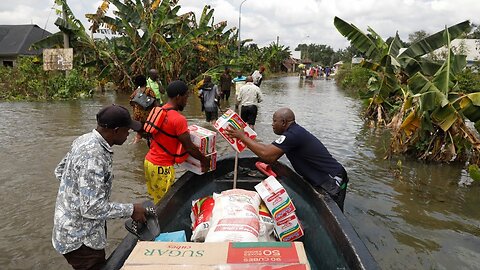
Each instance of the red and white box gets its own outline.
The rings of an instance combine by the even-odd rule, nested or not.
[[[235,138],[231,138],[225,134],[225,130],[229,127],[236,129],[243,129],[246,135],[251,139],[255,139],[257,135],[254,130],[249,127],[242,119],[238,114],[233,111],[234,110],[228,109],[223,115],[218,118],[214,124],[215,129],[217,129],[224,139],[230,144],[232,148],[238,152],[245,150],[246,146],[242,141]]]
[[[296,209],[291,200],[285,189],[278,181],[275,177],[271,176],[255,186],[255,190],[257,191],[272,215],[273,219],[277,221],[281,220],[293,213]]]
[[[274,221],[274,225],[275,231],[280,241],[285,242],[291,242],[303,236],[304,234],[303,230],[295,213],[293,213],[283,219],[278,221],[276,220]]]
[[[200,161],[190,156],[184,161],[186,162],[184,162],[180,164],[181,168],[191,171],[196,174],[201,175],[203,174]],[[216,169],[217,157],[217,153],[216,151],[214,152],[205,156],[211,158],[210,162],[210,166],[208,171],[212,171]]]
[[[190,125],[188,128],[192,142],[198,147],[201,153],[205,155],[208,154],[215,152],[216,136],[217,132],[202,127],[197,125]]]

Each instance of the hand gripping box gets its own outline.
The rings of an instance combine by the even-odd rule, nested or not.
[[[255,186],[256,191],[257,191],[271,213],[274,220],[277,221],[281,220],[291,214],[295,212],[295,207],[292,202],[285,189],[278,181],[275,177],[271,176]]]
[[[185,242],[181,243],[169,242],[161,242],[139,241],[126,261],[122,269],[127,270],[173,269],[175,270],[184,269],[211,270],[215,269],[250,270],[275,270],[279,269],[290,270],[310,270],[310,268],[304,248],[303,243],[299,242],[241,242],[229,242],[201,243]]]
[[[205,155],[208,154],[215,152],[216,136],[216,132],[199,126],[197,125],[190,125],[188,128],[192,142],[198,147],[201,153]]]
[[[244,122],[238,114],[233,111],[234,110],[229,109],[221,116],[217,120],[214,124],[214,126],[219,132],[222,136],[231,146],[234,149],[238,152],[245,150],[246,146],[242,141],[235,138],[231,138],[225,134],[225,131],[229,126],[236,129],[243,129],[247,136],[251,138],[251,139],[255,139],[257,134]]]
[[[181,168],[191,171],[196,174],[201,175],[203,174],[200,161],[191,156],[188,156],[188,157],[184,162],[180,164]],[[210,157],[210,166],[208,171],[212,171],[216,169],[217,157],[217,153],[216,151],[214,152],[206,155],[206,157]]]

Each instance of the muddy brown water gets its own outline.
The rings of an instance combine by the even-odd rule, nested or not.
[[[266,81],[261,85],[266,99],[260,106],[256,130],[261,141],[268,143],[276,139],[271,129],[272,113],[281,106],[291,107],[296,114],[297,122],[315,134],[347,169],[350,181],[344,212],[382,269],[480,269],[480,184],[464,185],[470,181],[466,172],[460,165],[428,164],[401,158],[402,164],[401,170],[396,165],[399,158],[388,160],[383,159],[387,143],[387,138],[382,130],[368,128],[360,116],[361,102],[337,89],[333,80],[300,81],[297,77],[285,77]],[[70,269],[63,257],[55,252],[51,243],[51,234],[54,207],[58,184],[53,174],[53,169],[68,150],[71,143],[76,137],[95,128],[95,114],[104,105],[112,103],[127,105],[127,95],[116,95],[113,91],[97,95],[93,99],[63,102],[0,102],[0,195],[4,204],[0,213],[0,269]],[[125,146],[114,146],[114,180],[112,200],[124,202],[139,202],[147,199],[143,176],[143,159],[147,151],[146,144],[127,144],[134,138],[132,132]],[[123,220],[110,220],[108,224],[108,255],[127,233],[123,227]],[[197,124],[207,127],[200,109],[198,99],[192,95],[184,112],[190,124]],[[233,152],[230,147],[220,138],[216,147],[220,155]]]

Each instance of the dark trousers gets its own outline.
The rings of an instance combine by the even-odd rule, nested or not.
[[[100,250],[96,250],[86,246],[82,245],[81,247],[75,250],[63,255],[66,259],[69,264],[74,268],[72,269],[81,270],[99,270],[104,266],[106,262],[105,255],[105,249]]]
[[[344,211],[344,202],[346,195],[347,186],[349,181],[346,171],[342,169],[342,172],[335,176],[331,176],[329,180],[324,183],[319,187],[314,188],[318,190],[321,189],[327,192],[331,198],[335,201],[342,212]]]
[[[218,117],[218,110],[214,111],[211,111],[213,112],[207,111],[205,111],[206,121],[208,122],[216,120]]]
[[[241,110],[240,115],[243,120],[250,125],[255,125],[256,120],[258,111],[258,109],[256,105],[248,105],[246,106],[241,106]]]
[[[224,90],[222,94],[222,98],[226,99],[225,100],[225,101],[229,100],[230,95],[231,91],[232,90]]]

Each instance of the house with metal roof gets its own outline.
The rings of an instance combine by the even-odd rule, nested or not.
[[[0,64],[4,66],[15,66],[17,58],[20,56],[32,56],[41,55],[42,51],[41,49],[37,50],[31,50],[30,48],[32,44],[46,37],[51,35],[51,33],[33,24],[28,25],[0,25]]]

